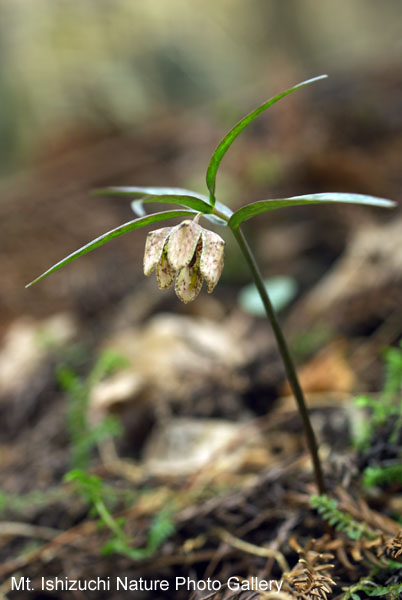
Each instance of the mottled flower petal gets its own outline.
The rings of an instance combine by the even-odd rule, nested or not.
[[[165,243],[169,235],[173,228],[171,227],[165,227],[148,233],[146,240],[143,265],[144,269],[144,273],[147,277],[152,273],[162,256]]]
[[[197,297],[201,289],[204,279],[206,279],[209,294],[213,291],[220,277],[223,268],[224,252],[224,242],[220,236],[208,230],[203,229],[198,223],[198,217],[192,221],[186,220],[174,227],[166,227],[149,233],[147,238],[144,259],[144,272],[147,276],[156,268],[157,283],[160,289],[169,288],[176,276],[175,291],[179,299],[185,303],[192,301]]]
[[[195,221],[186,220],[174,227],[169,237],[167,245],[167,257],[169,262],[173,269],[177,271],[189,265],[194,257],[198,241],[201,235],[202,229]]]
[[[176,279],[175,288],[175,292],[178,298],[185,303],[195,300],[201,289],[203,280],[197,263],[194,267],[184,267],[179,273]]]
[[[220,278],[224,264],[224,241],[219,235],[211,231],[203,229],[202,232],[202,248],[200,262],[200,271],[207,284],[207,292],[211,294]]]
[[[176,275],[176,271],[172,268],[167,259],[166,251],[164,251],[160,260],[156,267],[156,271],[157,281],[159,289],[165,289],[169,288],[173,281]]]

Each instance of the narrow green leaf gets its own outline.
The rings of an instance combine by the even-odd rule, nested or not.
[[[264,200],[255,202],[244,206],[235,212],[230,219],[228,224],[232,229],[236,229],[242,222],[258,214],[276,209],[302,205],[315,204],[329,204],[334,203],[361,204],[386,208],[393,208],[397,204],[390,200],[358,194],[342,193],[319,193],[314,194],[298,196],[280,199]]]
[[[293,92],[316,81],[326,78],[328,75],[323,75],[304,81],[287,90],[268,100],[247,115],[234,126],[219,143],[212,156],[207,171],[206,178],[207,186],[210,192],[210,201],[213,206],[215,202],[215,193],[216,177],[219,166],[224,156],[231,145],[244,128],[248,125],[265,110],[284,97]]]
[[[79,257],[90,252],[96,248],[104,244],[114,238],[122,235],[132,230],[140,228],[153,223],[177,217],[194,215],[196,211],[186,210],[174,210],[151,214],[125,223],[93,240],[87,244],[66,257],[54,265],[31,282],[25,286],[27,288],[31,286],[55,271]]]
[[[211,213],[213,209],[211,205],[203,200],[194,196],[188,195],[169,194],[165,195],[148,195],[132,202],[131,205],[133,211],[137,213],[141,208],[144,203],[161,203],[176,204],[190,208],[203,213]]]
[[[153,187],[145,186],[147,187],[131,186],[113,186],[111,187],[95,190],[95,195],[119,195],[135,197],[176,195],[183,196],[189,196],[203,200],[208,203],[208,197],[202,194],[184,188],[164,187],[158,187],[160,186]]]

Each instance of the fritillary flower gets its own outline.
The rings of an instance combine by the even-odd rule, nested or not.
[[[212,292],[220,278],[224,263],[224,241],[219,235],[200,226],[196,220],[186,220],[174,227],[166,227],[150,232],[147,237],[144,256],[144,273],[147,277],[156,269],[157,282],[160,289],[168,289],[175,279],[175,292],[179,299],[185,303],[192,301],[197,297],[205,280],[208,293]]]

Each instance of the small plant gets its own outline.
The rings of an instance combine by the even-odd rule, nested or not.
[[[368,448],[372,443],[374,438],[378,436],[378,431],[388,424],[391,424],[391,430],[389,436],[389,442],[395,444],[397,442],[402,429],[402,343],[399,348],[389,348],[384,352],[385,360],[385,379],[384,386],[379,398],[373,398],[369,396],[362,396],[358,398],[356,402],[359,407],[369,408],[370,415],[358,437],[356,442],[359,449],[363,450]]]
[[[364,471],[363,476],[363,485],[367,487],[397,484],[402,485],[402,464],[394,464],[396,465],[367,467]]]
[[[86,378],[81,377],[66,363],[77,362],[77,358],[81,359],[81,348],[72,347],[68,349],[64,364],[59,365],[56,372],[56,377],[60,386],[67,395],[68,400],[67,413],[67,425],[70,441],[71,464],[72,468],[86,470],[89,465],[92,451],[101,441],[121,434],[121,426],[117,418],[111,416],[106,418],[96,425],[92,427],[88,420],[88,405],[90,393],[95,384],[107,375],[127,365],[126,359],[118,354],[109,351],[102,353]],[[23,514],[31,508],[40,507],[62,500],[66,494],[62,486],[56,486],[45,490],[36,490],[23,494],[10,494],[0,491],[0,516],[7,511],[17,514]],[[110,499],[112,489],[104,486],[104,495]],[[132,493],[126,493],[127,499],[131,499]]]
[[[339,562],[348,569],[353,568],[349,558],[363,566],[371,568],[357,583],[342,588],[345,593],[341,596],[335,596],[340,600],[362,600],[368,596],[381,596],[395,599],[400,598],[401,584],[397,574],[401,572],[402,562],[402,530],[390,537],[389,530],[389,521],[384,520],[385,529],[381,528],[382,524],[381,519],[373,517],[376,513],[372,513],[373,528],[369,526],[366,521],[370,516],[370,511],[366,511],[363,505],[357,505],[359,512],[357,519],[353,517],[346,508],[340,509],[336,500],[325,495],[310,497],[310,504],[335,530],[346,534],[343,538],[337,537],[332,541],[326,535],[321,541],[325,548],[336,549],[336,554]],[[316,540],[310,543],[317,544]],[[359,593],[366,594],[361,597]]]
[[[59,367],[57,374],[58,382],[68,397],[68,427],[71,439],[71,457],[72,469],[65,475],[64,480],[73,484],[75,489],[90,508],[90,513],[98,518],[101,526],[109,529],[113,536],[102,548],[103,554],[119,553],[136,560],[152,556],[162,544],[174,531],[171,508],[167,508],[157,513],[151,523],[145,548],[133,548],[134,541],[124,532],[125,519],[120,518],[116,519],[109,508],[127,495],[127,500],[133,501],[133,493],[118,493],[111,487],[105,484],[100,477],[90,473],[88,469],[92,451],[98,443],[121,433],[121,426],[117,419],[111,416],[106,418],[94,427],[89,424],[87,414],[90,393],[94,386],[104,377],[127,365],[126,359],[120,355],[106,350],[98,359],[86,378],[82,378],[70,368],[64,365]]]
[[[147,275],[156,268],[159,286],[164,289],[170,285],[176,277],[176,293],[182,301],[187,302],[195,299],[205,278],[208,292],[212,292],[220,276],[223,265],[223,242],[217,234],[213,234],[197,224],[201,216],[216,225],[227,227],[231,230],[247,262],[274,332],[287,375],[301,415],[312,460],[319,494],[325,493],[325,485],[314,432],[312,428],[307,408],[291,354],[274,310],[261,273],[241,227],[242,223],[256,215],[278,209],[293,206],[329,203],[363,204],[388,208],[395,206],[393,201],[358,194],[322,193],[253,202],[242,207],[234,212],[227,206],[216,200],[216,178],[222,159],[238,135],[264,111],[281,99],[297,90],[326,77],[326,74],[303,82],[266,101],[238,122],[221,141],[213,153],[206,172],[206,180],[209,196],[179,188],[143,187],[114,187],[99,191],[103,194],[119,194],[138,199],[132,203],[133,210],[140,216],[102,235],[60,261],[30,283],[27,288],[61,267],[113,239],[130,231],[155,223],[178,217],[184,217],[186,221],[173,228],[165,228],[151,232],[148,236],[144,261],[144,270]],[[148,202],[174,204],[180,208],[145,215],[143,204]]]
[[[341,600],[364,600],[365,597],[380,597],[385,598],[388,600],[400,600],[402,592],[402,584],[398,583],[384,586],[383,585],[379,585],[371,581],[367,578],[364,578],[363,580],[352,586],[348,589],[346,593],[342,596]],[[359,593],[365,594],[365,596],[360,596]]]
[[[150,557],[155,553],[168,537],[172,535],[175,529],[172,518],[173,513],[170,507],[166,507],[157,513],[150,524],[145,547],[139,548],[133,547],[134,540],[124,532],[125,518],[116,519],[109,510],[107,503],[108,489],[99,477],[85,472],[79,469],[75,469],[66,474],[65,481],[73,483],[77,491],[90,507],[90,512],[98,517],[100,526],[108,528],[113,535],[101,549],[103,554],[120,553],[134,560],[139,560]]]
[[[357,406],[365,408],[368,414],[357,430],[355,437],[355,444],[360,453],[365,465],[362,478],[363,485],[367,487],[377,486],[382,487],[402,484],[402,453],[401,449],[402,435],[402,346],[385,349],[384,353],[385,361],[385,379],[383,388],[378,397],[364,396],[359,397],[356,402]]]
[[[363,522],[359,522],[354,519],[347,513],[342,511],[338,508],[338,504],[336,500],[325,495],[321,495],[319,496],[312,496],[310,500],[311,506],[316,509],[319,514],[332,526],[338,531],[344,532],[351,540],[358,540],[362,537],[366,537],[368,539],[374,539],[377,535]]]
[[[121,434],[121,426],[116,417],[110,416],[102,420],[99,424],[92,426],[88,421],[88,406],[90,393],[94,386],[104,377],[127,365],[127,361],[121,356],[111,352],[104,352],[99,358],[87,377],[82,378],[68,366],[64,365],[59,366],[57,372],[57,379],[60,386],[66,393],[68,398],[68,409],[67,418],[68,428],[71,440],[71,463],[73,468],[84,470],[88,467],[92,450],[101,441]]]

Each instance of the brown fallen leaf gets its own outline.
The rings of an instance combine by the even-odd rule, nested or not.
[[[329,391],[344,392],[350,392],[355,384],[356,378],[344,355],[345,345],[342,340],[337,340],[327,346],[299,369],[299,377],[303,390],[308,393],[313,393]],[[281,390],[281,395],[286,395],[290,394],[290,387],[287,381]]]

